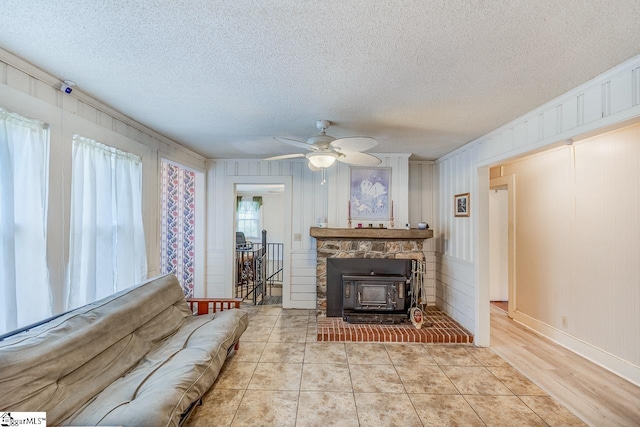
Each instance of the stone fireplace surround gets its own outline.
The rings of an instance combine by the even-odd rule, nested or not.
[[[428,288],[432,289],[435,295],[435,257],[433,252],[424,252],[424,240],[433,237],[433,230],[401,229],[357,229],[323,228],[311,227],[310,235],[316,238],[317,262],[316,274],[317,292],[317,317],[327,317],[327,258],[352,258],[411,259],[425,262],[426,269],[424,277]]]

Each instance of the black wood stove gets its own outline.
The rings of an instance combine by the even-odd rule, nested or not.
[[[410,303],[411,279],[411,260],[383,259],[329,259],[327,265],[327,317],[341,317],[349,323],[400,323],[408,319],[408,311]]]

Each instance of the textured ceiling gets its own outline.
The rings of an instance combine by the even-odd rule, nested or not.
[[[595,1],[583,0],[426,1],[324,0],[255,1],[239,0],[133,0],[111,1],[59,0],[2,0],[0,16],[0,46],[61,79],[75,80],[77,88],[153,129],[210,158],[256,158],[296,152],[295,148],[273,141],[272,135],[305,140],[317,132],[314,121],[327,118],[336,124],[328,132],[334,136],[364,135],[376,138],[380,145],[371,151],[413,153],[417,159],[435,159],[640,53],[640,2],[636,0]]]

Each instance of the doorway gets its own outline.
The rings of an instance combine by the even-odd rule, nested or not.
[[[489,202],[489,297],[491,304],[507,312],[510,318],[516,309],[515,256],[515,220],[515,175],[493,177],[490,181]]]
[[[508,312],[508,228],[508,189],[506,185],[500,186],[492,187],[489,196],[489,225],[490,229],[489,233],[490,267],[490,286],[489,295],[491,304],[501,309],[506,312]]]
[[[282,222],[281,237],[277,243],[282,243],[282,286],[282,305],[285,309],[291,306],[291,236],[292,176],[227,176],[224,185],[224,203],[225,207],[221,221],[217,222],[216,226],[220,227],[223,238],[224,256],[223,272],[225,277],[225,295],[232,297],[236,295],[235,285],[238,272],[238,266],[236,260],[236,219],[238,194],[239,188],[242,192],[252,187],[241,187],[245,185],[250,185],[266,194],[270,194],[270,185],[279,185],[283,187],[281,203],[281,218]],[[276,236],[275,226],[270,226],[267,222],[267,228],[271,229],[271,235]],[[273,239],[267,237],[267,241],[273,241]],[[263,204],[265,199],[263,194]]]
[[[235,253],[234,296],[256,305],[265,305],[282,304],[284,277],[284,257],[285,228],[284,214],[285,184],[235,184],[235,208],[234,217],[235,239]]]

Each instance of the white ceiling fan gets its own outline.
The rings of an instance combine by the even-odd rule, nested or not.
[[[348,137],[336,139],[335,137],[326,134],[326,131],[332,123],[327,120],[317,120],[316,125],[320,133],[310,138],[306,142],[288,138],[274,137],[275,140],[300,148],[310,151],[308,154],[301,153],[284,155],[267,158],[264,160],[280,160],[304,157],[308,159],[308,167],[313,171],[323,171],[323,184],[324,182],[324,170],[332,165],[337,161],[353,165],[366,166],[375,166],[381,163],[380,159],[370,154],[362,152],[377,146],[377,141],[369,137]]]

